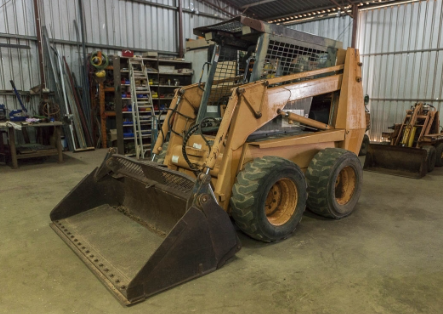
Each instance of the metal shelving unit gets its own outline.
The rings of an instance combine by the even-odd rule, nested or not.
[[[160,127],[166,116],[167,110],[172,99],[176,88],[192,84],[192,77],[193,73],[189,72],[192,68],[192,63],[184,60],[165,59],[161,58],[136,58],[143,61],[146,66],[154,109],[154,113],[159,120]],[[131,118],[132,114],[128,107],[132,106],[131,95],[127,93],[130,88],[130,78],[129,57],[114,56],[112,65],[114,73],[114,87],[112,92],[109,88],[109,93],[114,93],[114,103],[115,111],[104,111],[102,116],[115,118],[115,127],[117,130],[117,144],[119,154],[131,155],[134,156],[135,152],[133,145],[134,138],[124,137],[124,130],[129,126],[128,122]],[[161,71],[165,65],[173,73]],[[188,73],[178,73],[178,69],[187,69]],[[147,134],[143,139],[152,136]],[[152,123],[146,123],[145,125],[152,125]]]

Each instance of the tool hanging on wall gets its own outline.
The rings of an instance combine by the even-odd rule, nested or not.
[[[11,85],[22,109],[19,109],[11,110],[9,114],[9,119],[12,121],[25,121],[28,116],[27,111],[23,103],[20,95],[17,90],[13,80],[10,80]]]
[[[90,61],[91,65],[95,68],[95,75],[94,77],[98,83],[102,83],[105,80],[106,74],[105,68],[109,65],[109,61],[107,56],[103,53],[101,51],[97,51],[91,55]]]

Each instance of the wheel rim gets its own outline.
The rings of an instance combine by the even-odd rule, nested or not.
[[[356,186],[357,181],[356,178],[356,173],[352,167],[349,166],[342,169],[338,175],[336,179],[335,188],[335,194],[336,200],[338,204],[343,205],[347,204],[351,199],[354,193]]]
[[[298,193],[297,188],[294,182],[289,179],[285,178],[277,181],[271,188],[268,193],[265,204],[265,210],[266,216],[268,220],[271,224],[275,226],[279,226],[285,224],[293,215],[295,211],[298,200]]]

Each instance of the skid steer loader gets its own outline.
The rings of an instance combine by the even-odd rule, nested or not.
[[[162,163],[136,160],[117,154],[111,149],[102,164],[75,187],[51,212],[52,227],[108,288],[126,305],[133,304],[161,291],[218,269],[241,248],[230,215],[241,230],[253,238],[267,242],[284,239],[293,232],[300,221],[306,206],[317,214],[336,219],[347,216],[354,210],[361,191],[362,169],[357,157],[366,127],[361,80],[361,67],[358,51],[353,49],[343,50],[338,42],[241,16],[222,23],[195,29],[194,33],[216,43],[210,61],[204,66],[208,75],[198,83],[177,89],[153,150],[153,159],[161,155]]]
[[[443,166],[443,133],[440,132],[439,112],[432,105],[421,103],[417,103],[406,111],[405,117],[402,123],[393,125],[390,132],[383,132],[383,137],[390,141],[380,144],[373,143],[369,145],[364,165],[365,170],[415,178],[420,178],[434,170],[435,166],[439,167]]]

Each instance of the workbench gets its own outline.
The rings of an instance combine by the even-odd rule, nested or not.
[[[24,159],[49,156],[58,155],[58,161],[59,163],[63,162],[63,157],[61,141],[60,139],[62,122],[36,123],[31,124],[24,122],[12,122],[24,128],[53,128],[52,136],[54,140],[52,142],[56,144],[52,147],[44,147],[44,149],[30,150],[26,153],[20,154],[17,153],[17,149],[15,141],[15,136],[14,127],[11,123],[5,122],[0,122],[0,129],[6,130],[8,134],[9,149],[12,161],[12,166],[14,169],[18,168],[18,159]]]

